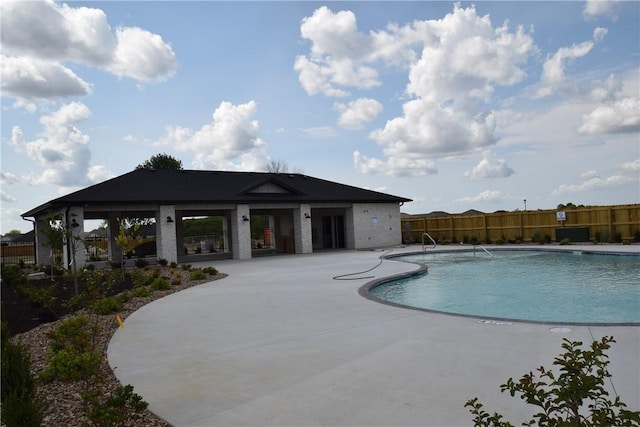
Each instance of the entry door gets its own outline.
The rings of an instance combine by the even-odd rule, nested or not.
[[[340,215],[336,216],[322,216],[322,226],[323,248],[326,249],[345,248],[344,216]]]

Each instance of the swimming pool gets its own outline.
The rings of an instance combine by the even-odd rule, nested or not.
[[[494,319],[503,319],[553,323],[618,324],[640,324],[640,257],[636,255],[597,254],[580,251],[571,252],[520,250],[492,250],[492,256],[482,250],[410,254],[393,258],[428,265],[427,274],[384,282],[369,289],[370,295],[378,299],[405,306],[435,311]]]

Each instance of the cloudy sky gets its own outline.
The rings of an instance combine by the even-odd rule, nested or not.
[[[2,160],[1,169],[2,231],[32,229],[19,215],[48,200],[130,171],[152,155],[163,152],[182,160],[185,168],[260,171],[269,160],[283,160],[292,171],[414,199],[402,208],[407,213],[510,210],[521,209],[551,209],[560,203],[591,204],[640,203],[640,2],[417,2],[75,2],[4,1],[0,3],[1,28]]]

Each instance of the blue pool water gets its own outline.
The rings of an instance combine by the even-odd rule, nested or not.
[[[522,251],[493,251],[493,258],[478,248],[475,252],[421,253],[394,258],[428,265],[428,274],[383,283],[371,289],[371,295],[383,300],[408,306],[438,311],[482,317],[558,323],[640,323],[640,257],[632,255],[601,255],[578,252]]]

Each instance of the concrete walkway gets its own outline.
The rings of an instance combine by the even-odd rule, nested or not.
[[[551,325],[511,322],[483,322],[475,319],[403,309],[367,300],[358,294],[358,288],[374,278],[338,281],[331,277],[373,268],[384,251],[343,251],[303,255],[274,256],[244,261],[231,260],[207,263],[230,275],[225,279],[185,290],[156,301],[133,313],[113,336],[108,351],[109,362],[122,384],[130,384],[150,404],[149,409],[175,426],[452,426],[471,425],[472,417],[463,404],[477,395],[490,413],[498,411],[517,426],[537,409],[498,390],[501,383],[542,366],[552,368],[552,359],[560,353],[562,338],[587,342],[612,334],[617,341],[609,352],[614,388],[631,409],[640,410],[640,327],[569,326],[571,332],[553,333]],[[379,267],[361,276],[385,277],[414,270],[418,266],[386,259]],[[421,250],[420,245],[405,249],[395,248],[393,253]],[[638,252],[638,246],[618,246],[614,248]],[[589,250],[606,248],[587,246]]]

